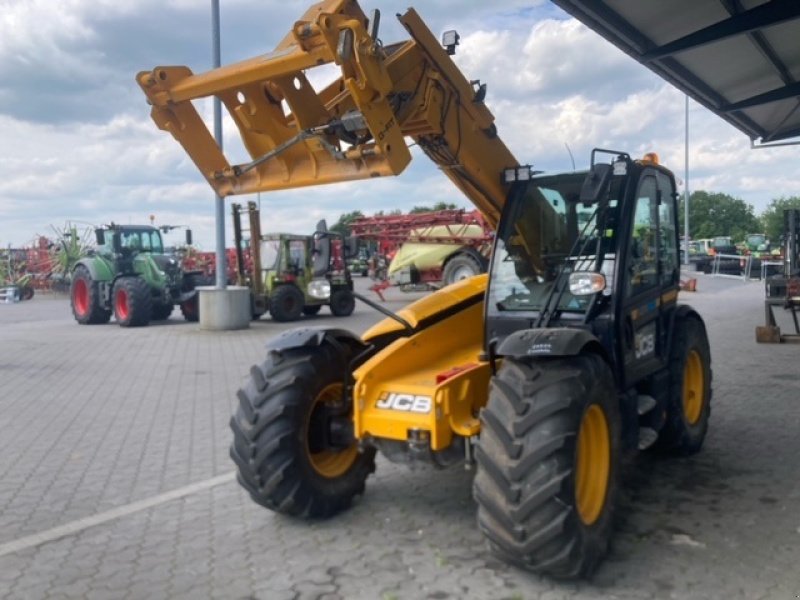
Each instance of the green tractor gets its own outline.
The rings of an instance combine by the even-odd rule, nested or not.
[[[353,245],[354,239],[345,240],[340,234],[328,231],[324,220],[318,223],[316,232],[311,236],[281,233],[260,234],[260,213],[255,203],[249,202],[246,208],[233,204],[233,221],[237,258],[237,277],[239,285],[249,285],[252,295],[252,315],[255,320],[268,311],[274,321],[285,322],[297,320],[303,315],[310,316],[317,315],[326,304],[334,316],[350,316],[355,306],[352,277],[345,261],[347,251]],[[249,218],[249,242],[244,239],[241,223],[241,213],[247,213]]]
[[[208,283],[201,272],[183,272],[179,255],[165,252],[162,234],[176,228],[172,226],[157,227],[142,225],[112,225],[95,230],[97,248],[90,251],[77,262],[72,272],[70,291],[72,313],[79,324],[107,323],[113,314],[119,325],[124,327],[145,326],[152,320],[165,320],[170,316],[175,304],[179,305],[186,321],[198,321],[197,295],[196,286]],[[186,229],[186,245],[192,245],[191,230]]]

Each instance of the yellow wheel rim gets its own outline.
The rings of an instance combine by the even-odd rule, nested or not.
[[[320,475],[327,478],[336,478],[347,472],[356,460],[358,453],[357,447],[355,443],[344,449],[326,449],[312,453],[307,435],[306,446],[307,455],[312,468]],[[319,405],[326,403],[335,403],[341,399],[342,383],[334,383],[325,387],[316,397],[309,414],[309,425],[311,420],[311,416]],[[307,433],[311,428],[307,427]]]
[[[684,416],[688,424],[693,425],[699,421],[703,407],[704,399],[704,375],[702,365],[702,360],[699,354],[696,350],[691,350],[687,357],[684,369],[682,401]]]
[[[576,507],[581,520],[585,525],[592,525],[599,518],[606,500],[611,463],[611,450],[610,437],[607,420],[603,410],[599,405],[593,404],[584,412],[578,434],[575,479],[576,477]]]

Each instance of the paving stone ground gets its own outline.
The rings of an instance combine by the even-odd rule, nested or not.
[[[697,293],[684,295],[706,318],[712,343],[714,398],[711,428],[702,454],[679,460],[641,456],[627,474],[612,553],[591,582],[561,583],[523,573],[492,558],[476,528],[469,471],[410,470],[381,460],[364,497],[350,510],[333,520],[305,523],[278,516],[255,505],[231,478],[212,486],[208,480],[231,473],[228,424],[236,390],[252,363],[262,360],[264,341],[287,326],[264,320],[241,332],[207,333],[175,316],[163,324],[128,331],[113,325],[82,327],[73,322],[66,299],[39,297],[30,302],[0,306],[0,599],[86,598],[379,599],[736,598],[797,598],[800,586],[800,346],[755,344],[753,331],[763,318],[761,285],[701,276]],[[197,483],[200,490],[129,513],[37,545],[24,544],[27,537],[133,505]],[[318,318],[315,322],[342,325],[360,333],[379,317],[361,304],[350,319]],[[388,305],[395,310],[411,298],[395,293]]]

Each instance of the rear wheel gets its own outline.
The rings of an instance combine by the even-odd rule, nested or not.
[[[449,260],[444,266],[442,278],[445,286],[456,282],[479,274],[483,271],[482,267],[477,258],[468,254],[458,254]]]
[[[478,505],[478,523],[494,552],[506,560],[533,571],[561,578],[589,577],[606,553],[612,530],[612,516],[618,483],[620,421],[614,381],[609,368],[598,355],[584,355],[550,360],[523,360],[507,357],[491,383],[488,405],[482,410],[480,444],[476,454],[478,466],[473,493]]]
[[[349,352],[326,343],[318,347],[307,347],[278,351],[270,351],[265,362],[252,368],[249,381],[238,393],[239,406],[231,421],[234,437],[230,453],[238,468],[238,480],[257,503],[277,512],[300,517],[328,517],[348,507],[354,497],[364,491],[366,478],[375,468],[375,448],[368,448],[360,453],[356,441],[335,445],[330,440],[329,416],[333,412],[345,410],[342,401],[343,377],[350,357]]]
[[[149,323],[152,312],[152,300],[150,288],[146,282],[140,277],[122,277],[115,283],[113,291],[113,302],[115,319],[121,327],[145,326]]]
[[[270,314],[273,320],[281,322],[295,321],[301,317],[305,299],[302,291],[292,284],[285,284],[277,287],[270,296],[269,303],[269,308]]]
[[[196,294],[191,298],[181,303],[180,304],[180,311],[186,321],[191,322],[197,322],[199,319],[199,301],[198,294]]]
[[[701,449],[707,432],[710,413],[712,371],[709,344],[704,326],[698,318],[679,318],[675,322],[673,344],[670,357],[670,396],[667,411],[667,420],[659,436],[657,448],[679,455],[694,454]]]
[[[98,282],[93,280],[89,271],[84,265],[78,265],[73,273],[70,289],[71,308],[76,321],[81,324],[94,324],[107,323],[111,316],[111,311],[104,308]]]
[[[27,285],[21,288],[21,300],[30,300],[34,297],[35,293],[34,289],[31,285]]]
[[[331,313],[335,316],[347,316],[351,315],[355,307],[355,300],[352,292],[348,289],[338,289],[340,290],[333,291],[330,298],[330,307]]]

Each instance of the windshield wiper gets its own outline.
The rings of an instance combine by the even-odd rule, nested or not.
[[[577,259],[584,255],[591,242],[596,242],[595,256],[599,257],[602,239],[599,235],[585,236],[589,227],[594,222],[593,232],[597,233],[603,230],[599,225],[602,202],[596,208],[577,237],[566,259],[561,263],[554,279],[554,284],[546,298],[535,324],[534,328],[549,327],[552,320],[558,311],[559,306],[568,287],[564,277],[568,266],[572,269],[569,259],[573,257]]]

